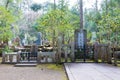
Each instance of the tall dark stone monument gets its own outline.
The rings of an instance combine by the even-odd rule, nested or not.
[[[75,58],[78,59],[82,59],[80,58],[84,59],[85,62],[86,51],[87,39],[87,34],[86,30],[80,29],[82,30],[75,30]]]

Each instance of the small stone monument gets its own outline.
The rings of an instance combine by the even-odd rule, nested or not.
[[[37,40],[33,43],[36,43],[38,45],[42,45],[42,33],[40,32],[38,32],[37,36]]]

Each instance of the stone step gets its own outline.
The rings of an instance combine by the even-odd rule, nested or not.
[[[25,60],[27,61],[21,61],[18,63],[25,64],[33,64],[38,62],[34,60],[33,61],[29,61]]]
[[[36,67],[38,65],[35,63],[19,63],[14,65],[16,67]]]

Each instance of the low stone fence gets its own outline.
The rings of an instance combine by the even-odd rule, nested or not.
[[[19,63],[21,61],[22,55],[21,57],[21,52],[11,52],[7,53],[5,52],[3,53],[2,54],[2,63],[6,64],[6,63],[10,64]],[[38,52],[37,61],[39,63],[44,63],[55,62],[56,61],[55,58],[55,52]],[[27,58],[24,60],[29,60]],[[23,52],[22,51],[22,53],[23,53]],[[24,55],[24,57],[25,57],[25,56]],[[28,57],[28,56],[27,55],[27,57]]]
[[[112,63],[111,60],[112,56],[110,50],[111,52],[111,49],[109,45],[105,44],[96,44],[98,45],[94,45],[94,58],[95,62],[98,62],[99,59],[101,59],[103,63],[104,62],[106,61],[108,63]]]
[[[38,52],[37,61],[38,63],[42,63],[45,62],[43,63],[51,62],[55,62],[56,61],[55,58],[55,52]]]
[[[9,64],[17,63],[19,61],[18,54],[17,52],[12,52],[6,53],[8,52],[3,52],[2,55],[2,63],[11,63]]]
[[[8,64],[19,63],[21,61],[22,55],[21,57],[21,52],[8,52],[10,53],[3,52],[2,55],[2,63],[10,63]],[[38,52],[37,61],[39,63],[43,63],[56,62],[55,57],[55,52]],[[27,61],[28,59],[27,60],[28,55],[25,60]],[[23,53],[23,52],[22,51],[22,53]],[[24,54],[25,54],[25,53],[24,52]],[[24,57],[25,57],[25,56],[24,55]]]
[[[99,62],[99,60],[102,60],[102,62],[112,63],[112,58],[111,47],[109,45],[105,44],[97,44],[95,45],[94,46],[94,60],[95,62]],[[43,52],[39,51],[37,55],[37,57],[36,61],[39,63],[47,63],[51,62],[49,63],[54,62],[52,63],[57,62],[57,57],[58,53],[56,52]],[[27,52],[15,52],[5,53],[6,52],[2,53],[2,63],[8,63],[12,64],[13,63],[17,63],[21,61],[22,60],[24,60],[20,58],[22,58],[21,53],[27,54],[25,53]],[[70,52],[69,51],[68,47],[70,46],[66,46],[65,50],[64,48],[65,54],[65,62],[67,62],[68,58],[68,53],[71,53],[70,54],[69,56],[71,60],[71,62],[74,62],[74,53],[75,55],[74,50],[74,46],[72,47],[70,47]],[[116,51],[115,53],[114,51],[114,64],[117,65],[117,60],[119,59],[118,56],[120,55],[120,51]],[[28,60],[28,57],[30,56],[26,56],[25,60]],[[29,54],[29,52],[26,53]]]
[[[120,51],[115,51],[113,55],[114,59],[114,65],[117,66],[118,62],[119,59],[120,61]],[[120,63],[120,62],[119,61],[119,63]]]

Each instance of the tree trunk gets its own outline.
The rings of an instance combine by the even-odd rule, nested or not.
[[[65,42],[65,34],[63,32],[62,37],[62,44],[66,43]]]
[[[82,0],[80,0],[80,29],[83,29],[83,4]]]
[[[55,48],[55,30],[53,28],[53,37],[52,41],[53,51]],[[56,0],[54,0],[54,10],[56,10]]]
[[[54,11],[56,8],[56,0],[54,0]]]
[[[106,10],[106,16],[108,13],[108,0],[105,0]]]
[[[53,28],[53,37],[52,41],[53,51],[55,48],[55,30]]]
[[[5,6],[7,11],[8,5],[10,2],[10,0],[7,0],[7,1]]]
[[[95,3],[96,9],[96,15],[98,11],[98,0],[96,0],[96,5]]]

